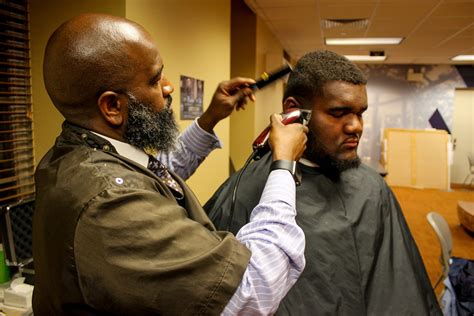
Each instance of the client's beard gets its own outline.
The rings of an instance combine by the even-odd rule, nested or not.
[[[144,102],[141,102],[131,94],[127,93],[128,99],[128,116],[124,136],[125,140],[130,144],[146,151],[152,151],[169,152],[175,148],[177,138],[179,134],[179,128],[177,123],[170,108],[171,102],[171,96],[168,97],[166,106],[162,111],[158,112],[153,111],[152,105]]]
[[[316,163],[321,167],[322,172],[335,179],[338,179],[341,173],[346,170],[353,168],[357,168],[361,163],[360,159],[358,156],[352,159],[340,159],[333,155],[329,154],[327,148],[320,142],[318,137],[315,137],[313,133],[309,131],[308,135],[307,148],[305,152],[307,158]]]

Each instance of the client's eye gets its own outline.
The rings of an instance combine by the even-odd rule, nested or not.
[[[335,111],[331,111],[330,115],[331,113],[331,117],[332,116],[336,118],[341,118],[345,113],[345,111],[339,110]]]

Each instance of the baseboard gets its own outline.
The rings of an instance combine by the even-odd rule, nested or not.
[[[451,183],[451,188],[454,189],[458,189],[473,190],[474,192],[474,184],[470,184],[456,183]]]

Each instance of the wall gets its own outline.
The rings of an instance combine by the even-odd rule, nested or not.
[[[469,165],[467,157],[468,152],[469,153],[474,156],[474,88],[469,90],[465,89],[460,89],[455,91],[452,135],[456,141],[456,145],[453,154],[453,165],[451,169],[451,183],[463,183],[469,173]]]
[[[56,137],[60,132],[63,119],[61,115],[52,104],[44,87],[42,67],[44,51],[48,39],[54,30],[62,23],[66,20],[81,13],[90,12],[106,13],[119,16],[125,16],[125,0],[103,0],[99,1],[93,0],[71,1],[73,0],[30,0],[30,22],[31,56],[32,91],[33,99],[35,158],[36,164],[54,143]]]
[[[258,17],[257,22],[257,34],[256,57],[256,70],[258,76],[264,72],[270,72],[282,66],[283,64],[283,48],[279,41],[268,28],[262,20]],[[283,85],[283,80],[279,80],[267,86],[264,89],[257,91],[256,96],[257,97],[255,109],[255,122],[254,139],[269,123],[269,116],[273,113],[282,111]]]
[[[364,115],[364,131],[359,149],[359,154],[362,158],[374,161],[380,161],[381,135],[384,128],[396,128],[419,129],[432,128],[428,120],[437,108],[448,126],[452,131],[455,88],[462,88],[466,86],[455,67],[448,65],[425,65],[421,66],[411,65],[380,65],[373,64],[360,66],[369,78],[367,87],[369,108]],[[421,81],[407,81],[408,69],[414,69],[421,74]]]
[[[256,77],[256,66],[255,62],[256,56],[256,40],[257,20],[256,16],[246,5],[242,0],[231,0],[231,77],[235,77],[240,76],[252,78]],[[254,137],[255,111],[255,102],[249,101],[244,110],[237,111],[232,114],[230,118],[230,153],[231,173],[239,169],[245,162],[250,152],[250,146]]]
[[[232,0],[232,33],[231,76],[245,76],[257,79],[264,72],[270,72],[283,65],[283,49],[280,43],[261,19],[256,17],[254,13],[240,0]],[[273,113],[282,111],[283,82],[279,80],[255,92],[257,101],[248,103],[245,110],[233,114],[231,118],[231,159],[233,166],[236,170],[241,168],[251,153],[251,144],[256,137],[269,123],[269,116]]]

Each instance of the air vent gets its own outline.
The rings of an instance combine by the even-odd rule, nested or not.
[[[369,21],[370,20],[363,18],[359,18],[361,19],[326,19],[322,20],[321,24],[322,28],[327,29],[337,29],[335,28],[344,29],[358,29],[358,30],[367,28]]]

